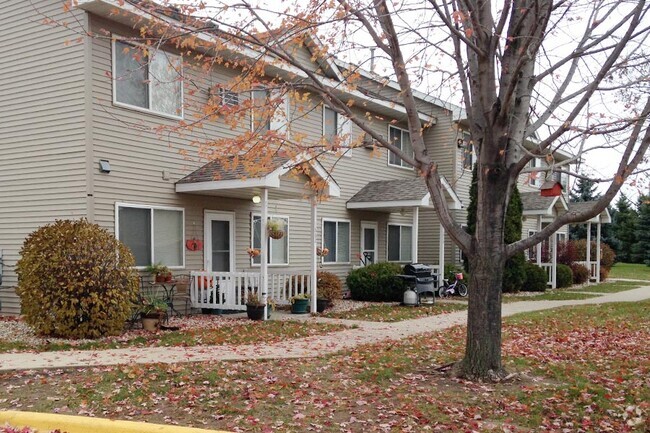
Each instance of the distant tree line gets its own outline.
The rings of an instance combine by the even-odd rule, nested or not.
[[[650,195],[640,195],[635,205],[626,195],[621,193],[615,205],[608,208],[613,222],[602,226],[602,240],[613,248],[616,254],[617,261],[629,263],[643,263],[650,266]],[[571,201],[576,202],[597,200],[600,196],[596,191],[596,186],[594,182],[588,179],[579,178],[570,194]],[[570,238],[575,240],[587,238],[587,224],[577,224],[570,227]],[[592,239],[595,239],[596,226],[592,224]]]

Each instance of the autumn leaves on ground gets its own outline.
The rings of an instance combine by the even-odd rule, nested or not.
[[[460,358],[463,349],[464,328],[457,327],[445,332],[421,336],[406,341],[365,346],[351,352],[315,359],[108,367],[50,371],[1,373],[0,378],[5,390],[0,398],[0,408],[78,414],[252,432],[338,432],[469,431],[644,432],[648,428],[650,365],[647,343],[650,339],[650,300],[641,303],[607,304],[559,309],[511,317],[504,321],[504,361],[510,371],[520,373],[518,378],[505,384],[487,385],[449,379],[433,368]]]

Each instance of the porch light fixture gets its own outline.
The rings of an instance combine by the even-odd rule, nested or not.
[[[258,195],[254,195],[252,198],[252,202],[255,204],[259,204],[261,201],[261,197]]]
[[[108,160],[102,159],[103,160],[99,160],[99,164],[100,172],[103,173],[109,173],[111,172],[111,168],[110,163]]]

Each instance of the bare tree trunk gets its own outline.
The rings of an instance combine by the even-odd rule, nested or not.
[[[470,284],[466,350],[464,358],[459,364],[455,374],[473,380],[487,380],[494,381],[506,376],[501,363],[501,297],[505,260],[504,230],[508,191],[508,175],[500,167],[490,169],[480,169],[479,196],[477,214],[476,232],[473,242],[473,254],[470,254]]]

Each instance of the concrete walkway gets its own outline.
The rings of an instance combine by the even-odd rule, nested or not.
[[[165,363],[273,359],[286,358],[305,358],[321,356],[350,349],[360,345],[390,340],[400,340],[466,323],[467,311],[461,311],[446,314],[393,323],[385,323],[354,321],[310,317],[303,320],[333,323],[355,324],[357,328],[325,335],[296,339],[269,345],[261,345],[172,347],[127,348],[96,351],[68,351],[29,353],[12,353],[0,354],[0,371],[23,370],[48,368],[85,367],[126,364]],[[583,300],[553,301],[523,301],[503,305],[503,316],[568,306],[617,302],[636,302],[650,298],[650,285],[636,289]]]

